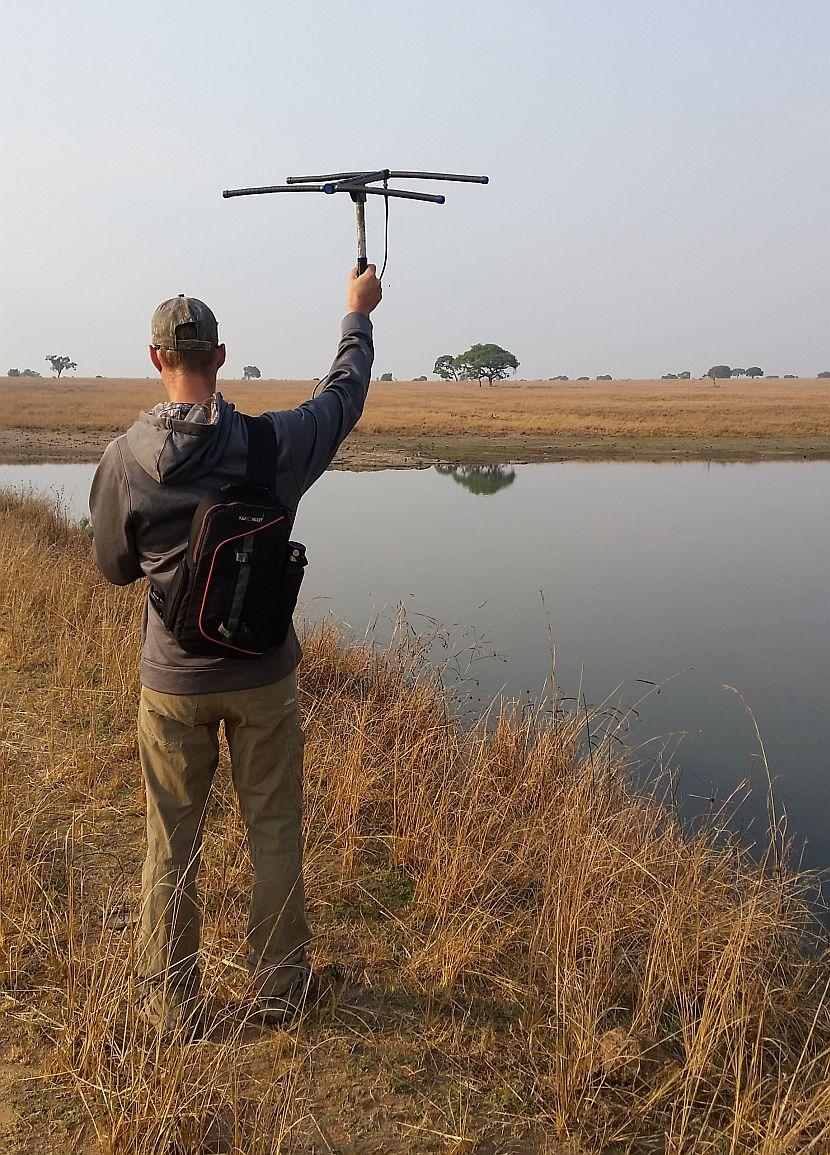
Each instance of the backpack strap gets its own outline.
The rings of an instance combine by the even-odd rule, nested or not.
[[[248,441],[246,472],[244,484],[268,489],[274,492],[276,477],[277,451],[276,431],[273,424],[266,415],[255,417],[243,414],[243,419],[247,427]]]
[[[221,634],[230,640],[235,638],[239,630],[245,598],[251,573],[251,566],[254,550],[254,533],[245,536],[239,544],[235,555],[238,566],[236,581],[231,606],[226,623],[220,623],[218,629]]]

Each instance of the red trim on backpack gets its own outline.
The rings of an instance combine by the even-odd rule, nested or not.
[[[196,553],[204,531],[207,519],[211,512],[225,503],[218,503],[211,507],[205,512],[191,555],[191,560],[195,560]],[[240,502],[235,503],[227,503],[230,504],[243,504]]]
[[[210,581],[218,551],[224,546],[235,540],[248,536],[254,533],[261,532],[285,519],[285,515],[281,515],[272,521],[253,530],[249,530],[224,540],[217,544],[211,560],[211,565],[205,585],[202,602],[199,613],[199,630],[203,637],[212,644],[219,645],[252,656],[260,656],[264,651],[249,650],[222,641],[207,634],[202,627],[202,620],[208,591],[210,587]],[[248,504],[243,502],[227,504]]]
[[[202,536],[204,532],[207,520],[211,512],[218,508],[231,508],[238,505],[251,505],[252,503],[241,501],[235,502],[218,502],[213,506],[208,508],[205,512],[191,555],[191,561],[195,560],[196,555]],[[253,508],[267,508],[267,506],[261,506]]]

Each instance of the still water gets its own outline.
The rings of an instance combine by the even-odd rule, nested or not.
[[[744,810],[746,822],[762,813],[765,784],[752,718],[729,684],[739,690],[755,715],[792,833],[806,842],[805,865],[830,867],[830,783],[826,729],[830,659],[830,527],[830,462],[753,464],[568,463],[526,466],[328,474],[304,497],[294,535],[307,544],[310,563],[304,594],[315,614],[329,612],[359,633],[380,616],[380,634],[401,602],[414,626],[428,630],[432,619],[450,628],[459,668],[470,670],[464,688],[481,704],[500,693],[535,697],[550,687],[549,617],[556,649],[558,685],[564,694],[576,695],[581,685],[588,703],[638,708],[626,737],[643,766],[668,765],[681,768],[680,791],[692,813],[726,797],[751,772],[759,797]],[[0,466],[0,486],[28,485],[60,494],[74,516],[84,516],[93,466]]]

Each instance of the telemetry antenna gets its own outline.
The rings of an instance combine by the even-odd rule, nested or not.
[[[325,194],[348,193],[355,206],[357,241],[357,266],[359,275],[365,271],[368,263],[366,246],[365,207],[367,195],[383,196],[388,220],[388,199],[393,198],[423,201],[438,204],[446,203],[444,195],[389,188],[388,182],[393,179],[441,181],[488,184],[490,179],[486,176],[391,170],[385,169],[374,171],[361,171],[305,176],[288,176],[284,185],[224,190],[222,194],[224,198],[286,192],[321,192]]]

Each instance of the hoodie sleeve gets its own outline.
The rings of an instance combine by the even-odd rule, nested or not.
[[[120,448],[116,440],[109,444],[95,473],[89,499],[93,537],[93,556],[99,570],[112,584],[125,585],[143,577],[133,531],[129,489]]]
[[[328,468],[341,444],[360,418],[368,391],[374,354],[371,322],[366,314],[350,313],[343,319],[341,340],[329,374],[320,384],[318,395],[295,409],[271,414],[282,440],[289,446],[294,475],[300,494],[304,493]]]

